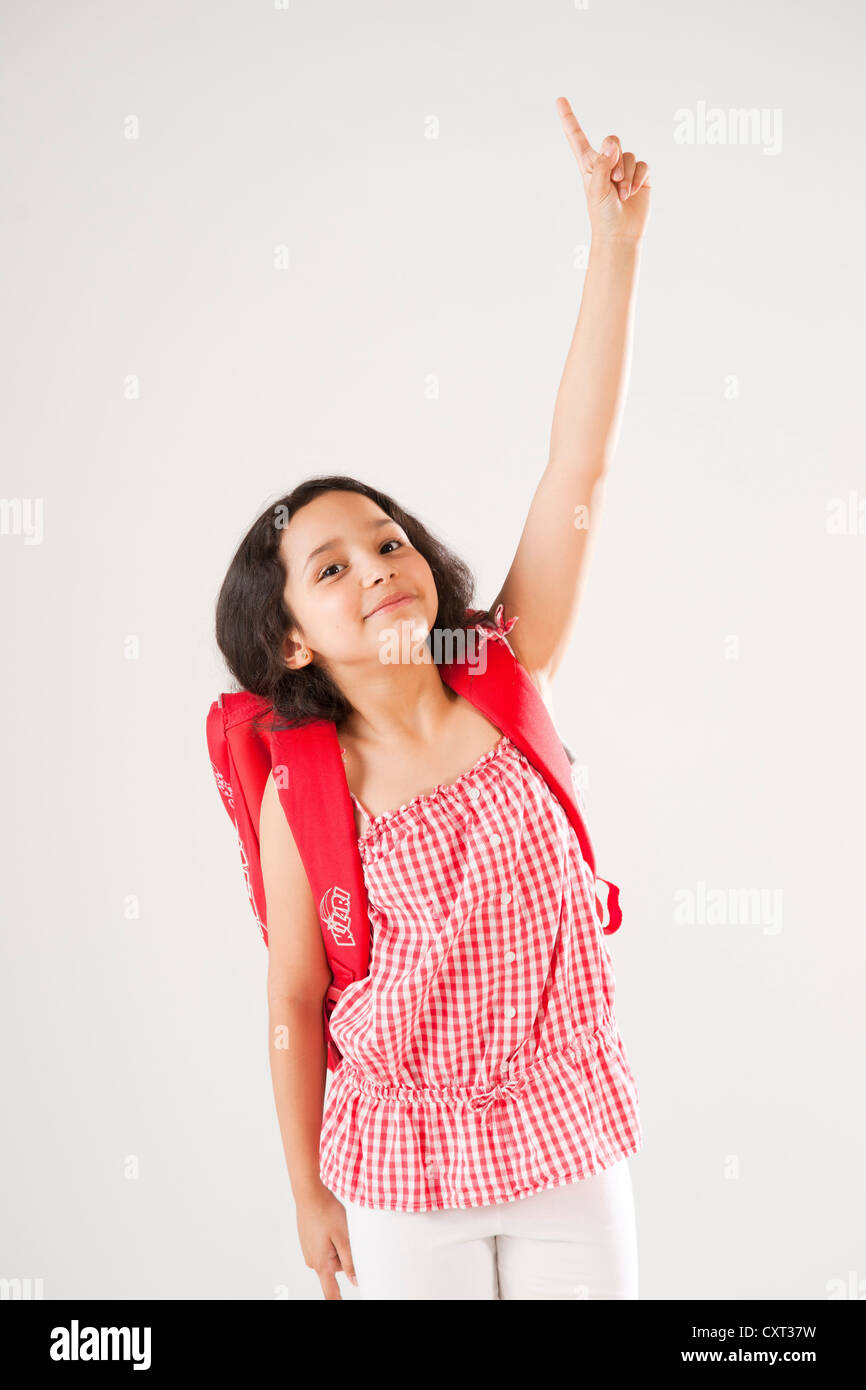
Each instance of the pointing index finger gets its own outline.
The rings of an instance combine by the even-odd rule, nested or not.
[[[573,150],[581,168],[586,174],[591,173],[596,153],[587,138],[575,116],[567,99],[561,96],[556,102],[556,106],[564,132]]]

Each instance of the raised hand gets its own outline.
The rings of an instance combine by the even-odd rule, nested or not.
[[[637,160],[632,152],[622,152],[619,138],[614,135],[606,137],[598,151],[593,148],[577,120],[567,99],[561,96],[555,103],[564,133],[575,155],[583,180],[593,235],[600,238],[613,237],[639,241],[643,234],[650,211],[650,193],[649,168],[646,162]]]

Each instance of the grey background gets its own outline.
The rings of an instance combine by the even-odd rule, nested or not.
[[[587,769],[587,801],[599,870],[621,885],[625,925],[612,940],[619,1020],[639,1089],[646,1146],[634,1160],[642,1299],[863,1296],[863,611],[866,533],[827,530],[836,497],[866,510],[863,407],[863,12],[857,3],[526,3],[262,5],[231,3],[57,4],[2,13],[4,524],[0,552],[6,615],[3,670],[2,1203],[0,1278],[41,1279],[44,1298],[322,1298],[300,1252],[267,1065],[266,954],[246,898],[237,847],[207,763],[205,713],[228,680],[213,638],[213,601],[237,540],[266,505],[310,473],[346,470],[395,494],[474,565],[483,604],[500,588],[546,457],[553,404],[579,304],[589,226],[582,186],[553,105],[566,94],[594,144],[611,132],[652,165],[653,210],[644,243],[629,398],[576,634],[554,688],[559,728]],[[676,111],[700,106],[782,112],[775,142],[678,143]],[[759,889],[773,906],[741,921],[683,923],[676,904],[702,883],[726,896]],[[31,544],[10,500],[42,498],[42,534]]]

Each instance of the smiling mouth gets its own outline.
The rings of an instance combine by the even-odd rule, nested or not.
[[[367,616],[371,617],[401,605],[413,602],[415,600],[410,596],[399,596],[384,603],[375,609]]]

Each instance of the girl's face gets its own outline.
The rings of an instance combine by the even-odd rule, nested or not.
[[[299,625],[285,642],[286,661],[292,667],[310,664],[296,659],[303,646],[330,666],[379,659],[382,633],[402,632],[407,623],[414,640],[423,641],[437,616],[438,598],[432,571],[424,556],[412,547],[404,530],[365,495],[351,491],[331,491],[321,494],[296,512],[285,528],[279,546],[288,577],[283,595]],[[408,594],[407,601],[374,614],[373,610],[387,595]]]

